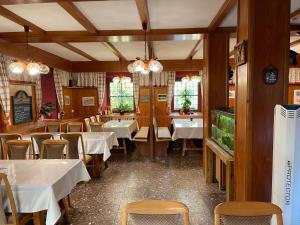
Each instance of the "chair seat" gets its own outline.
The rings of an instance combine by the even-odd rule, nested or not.
[[[158,127],[157,130],[157,138],[160,139],[171,139],[171,135],[169,130],[168,127]]]

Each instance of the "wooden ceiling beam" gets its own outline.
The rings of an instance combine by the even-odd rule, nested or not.
[[[68,1],[71,2],[76,2],[93,1],[110,1],[108,0],[0,0],[0,5],[10,5],[25,4],[42,3],[52,3]]]
[[[186,60],[193,59],[193,58],[199,50],[202,40],[201,38],[200,40],[198,40],[196,44],[191,51],[187,57]]]
[[[234,5],[236,4],[237,0],[225,0],[225,1],[222,6],[219,10],[218,12],[211,22],[208,28],[209,31],[212,31],[216,29],[221,23],[224,19],[230,12]]]
[[[299,15],[300,13],[300,8],[296,10],[291,13],[290,16],[291,19]]]
[[[31,31],[45,34],[46,32],[46,31],[37,26],[30,22],[19,16],[2,6],[0,6],[0,15],[10,20],[15,23],[16,23],[22,26],[27,26],[29,27]]]
[[[108,42],[104,43],[103,43],[114,55],[118,57],[120,61],[127,61],[127,60],[121,53],[112,43]]]
[[[92,33],[97,33],[97,29],[94,26],[83,14],[71,1],[57,1],[58,4],[63,8],[76,20],[89,32]]]
[[[147,0],[135,0],[138,11],[142,25],[144,23],[148,24],[147,25],[147,30],[150,30],[151,28],[150,24],[150,20],[148,8]]]
[[[79,49],[68,43],[60,42],[58,42],[58,44],[78,54],[92,61],[100,61],[96,59],[85,52]]]

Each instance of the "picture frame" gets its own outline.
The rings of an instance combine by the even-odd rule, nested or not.
[[[167,101],[167,94],[157,94],[157,100],[158,102],[162,102]]]
[[[82,106],[95,106],[95,97],[91,96],[87,97],[82,97]]]
[[[300,90],[298,89],[296,90],[294,90],[293,104],[295,104],[300,105]]]
[[[242,65],[246,63],[247,61],[247,42],[245,41],[243,41],[235,45],[234,49],[235,57],[236,66]]]
[[[70,106],[70,96],[64,96],[64,105],[68,106],[69,104]]]

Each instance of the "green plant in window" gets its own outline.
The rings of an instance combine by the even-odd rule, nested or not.
[[[192,94],[191,90],[186,88],[186,89],[183,90],[180,94],[182,101],[182,103],[180,111],[186,113],[188,113],[190,110],[192,102],[191,101],[191,94]]]
[[[130,110],[130,108],[128,104],[121,101],[117,106],[116,111],[117,109],[117,112],[121,113],[119,114],[124,114],[126,112]]]
[[[45,103],[43,103],[40,110],[40,115],[44,116],[51,117],[52,112],[56,109],[55,108],[54,104],[53,104],[49,102]]]

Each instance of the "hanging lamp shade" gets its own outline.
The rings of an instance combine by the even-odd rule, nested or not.
[[[112,83],[116,83],[120,82],[120,77],[116,76],[118,77],[113,77],[112,81],[114,82]]]
[[[127,68],[130,73],[134,73],[134,70],[133,63],[130,63]]]
[[[153,72],[162,72],[162,66],[161,64],[158,60],[152,59],[149,61],[149,69]]]
[[[188,76],[184,76],[186,77],[182,77],[181,81],[184,82],[189,82],[190,80]]]
[[[139,73],[137,72],[142,72],[144,67],[144,62],[141,60],[140,59],[136,60],[133,64],[133,68],[134,72]]]
[[[29,75],[34,75],[32,76],[37,75],[38,75],[40,71],[40,67],[38,63],[36,63],[32,62],[27,65],[27,70]]]
[[[123,83],[127,83],[131,82],[131,78],[129,77],[123,76],[125,77],[121,77],[121,82]]]
[[[14,74],[22,74],[24,70],[24,65],[20,62],[12,62],[9,66],[10,71]]]
[[[195,75],[191,77],[191,81],[193,82],[197,82],[198,84],[201,80],[201,78],[202,77],[198,76]]]
[[[38,73],[43,74],[48,74],[50,70],[50,68],[46,65],[44,64],[40,64],[39,66],[40,68],[40,72]]]

